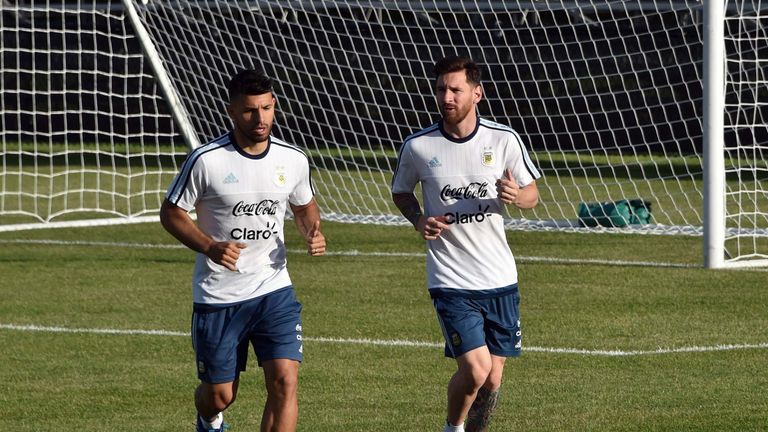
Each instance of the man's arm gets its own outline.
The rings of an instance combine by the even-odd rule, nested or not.
[[[237,270],[236,264],[241,249],[245,248],[247,244],[233,241],[227,242],[217,242],[200,230],[196,223],[192,220],[187,211],[165,200],[161,206],[160,219],[162,226],[172,235],[182,243],[194,251],[205,254],[213,261],[233,271]]]
[[[418,231],[419,220],[423,215],[419,201],[413,193],[393,193],[392,196],[393,201],[405,218],[414,225],[415,229]]]
[[[498,197],[505,204],[513,204],[517,207],[523,209],[533,208],[537,205],[539,196],[535,180],[524,187],[520,188],[512,175],[510,170],[506,169],[502,178],[497,180],[496,185]]]
[[[534,207],[538,204],[539,196],[537,186],[535,181],[533,181],[524,187],[519,189],[518,198],[514,204],[519,208],[524,209],[529,209]]]
[[[443,230],[449,229],[445,216],[429,217],[423,215],[419,201],[413,193],[393,193],[392,196],[393,201],[405,218],[410,221],[425,240],[434,240],[438,238]]]
[[[291,209],[294,215],[294,219],[298,230],[305,239],[308,252],[311,256],[319,256],[324,255],[326,248],[326,243],[325,238],[320,229],[320,221],[321,221],[319,208],[314,198],[308,204],[301,206],[296,206],[291,203]]]

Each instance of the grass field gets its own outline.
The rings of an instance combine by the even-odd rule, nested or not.
[[[494,431],[768,431],[768,313],[768,272],[755,270],[708,271],[699,268],[701,238],[597,234],[508,232],[519,262],[525,352],[521,358],[509,361]],[[156,224],[0,233],[0,296],[0,383],[0,431],[92,430],[97,431],[192,431],[194,414],[191,394],[197,383],[188,331],[191,304],[190,283],[193,253],[181,247]],[[443,357],[438,326],[425,287],[423,244],[412,230],[402,227],[383,227],[326,223],[330,255],[316,260],[296,251],[289,255],[289,268],[304,311],[305,360],[300,373],[300,431],[438,431],[444,418],[445,385],[455,365]],[[235,431],[257,431],[264,395],[261,372],[251,358],[237,403],[226,414]],[[290,250],[298,250],[301,244],[289,223],[287,241]]]
[[[99,148],[94,144],[86,144],[73,148],[53,144],[48,148],[39,148],[27,143],[6,143],[0,174],[0,224],[37,222],[37,218],[57,221],[84,217],[71,212],[98,209],[103,214],[140,216],[156,210],[185,155],[181,148],[169,146],[147,149],[148,153],[141,153],[141,146]],[[701,161],[698,156],[638,155],[544,152],[532,152],[531,156],[544,175],[537,183],[542,199],[537,208],[523,212],[512,210],[512,218],[563,221],[576,219],[579,203],[641,198],[651,202],[654,223],[679,226],[702,226],[703,188]],[[343,214],[400,215],[390,198],[390,180],[397,159],[394,149],[370,151],[349,148],[344,151],[340,149],[307,150],[313,162],[313,178],[320,206],[326,211]],[[729,227],[751,227],[750,216],[761,218],[756,227],[764,227],[758,204],[763,196],[758,192],[767,189],[768,181],[764,173],[744,167],[728,180],[729,193],[726,200]]]

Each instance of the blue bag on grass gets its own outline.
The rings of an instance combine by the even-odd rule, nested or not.
[[[627,199],[609,202],[593,203],[579,203],[578,212],[580,226],[593,227],[601,226],[606,227],[624,227],[628,225],[632,225],[647,224],[651,223],[651,203],[641,199],[636,199],[628,200]]]

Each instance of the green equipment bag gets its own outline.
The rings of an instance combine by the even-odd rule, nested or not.
[[[590,227],[604,226],[605,227],[623,227],[628,225],[651,224],[651,203],[641,199],[637,199],[627,200],[625,199],[611,202],[593,203],[580,203],[578,209],[579,222],[581,226]]]

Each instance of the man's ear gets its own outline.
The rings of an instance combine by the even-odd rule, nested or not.
[[[481,100],[483,96],[483,89],[482,84],[478,84],[473,90],[474,94],[474,103],[479,103]]]

